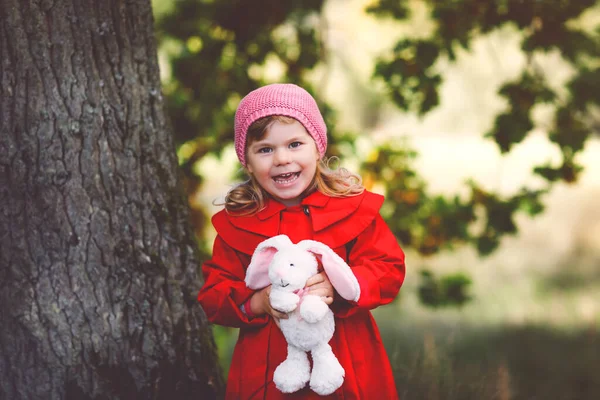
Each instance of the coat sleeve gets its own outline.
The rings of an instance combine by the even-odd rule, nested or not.
[[[333,307],[336,317],[348,317],[360,311],[372,309],[391,302],[397,295],[405,277],[405,256],[395,237],[381,216],[377,215],[371,224],[357,237],[353,246],[349,249],[348,262],[358,280],[361,291],[359,300],[355,302],[349,302],[340,298],[336,300]]]
[[[198,295],[198,300],[203,308],[210,322],[231,327],[259,326],[267,324],[268,319],[267,315],[249,318],[242,312],[240,307],[253,295],[254,291],[246,286],[244,281],[245,273],[244,263],[239,254],[224,241],[221,237],[217,235],[213,247],[213,257],[202,265],[202,271],[205,282]]]

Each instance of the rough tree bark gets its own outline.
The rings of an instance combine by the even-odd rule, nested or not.
[[[161,93],[150,0],[1,0],[0,5],[0,399],[178,399],[219,397],[223,386],[211,331],[195,297],[199,287],[197,246],[188,220],[187,205],[178,186],[176,159],[171,135],[166,125]]]

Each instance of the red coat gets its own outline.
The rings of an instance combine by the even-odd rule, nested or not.
[[[287,345],[281,332],[267,314],[249,320],[239,308],[255,293],[244,284],[245,271],[256,246],[265,239],[280,234],[287,234],[294,243],[304,239],[318,240],[326,244],[347,261],[357,278],[361,288],[360,300],[355,304],[336,297],[332,306],[335,316],[335,333],[329,344],[345,370],[344,384],[328,398],[347,399],[396,399],[397,394],[390,365],[375,322],[369,310],[392,301],[397,294],[405,276],[404,255],[396,239],[379,214],[384,197],[368,192],[353,197],[333,198],[316,191],[304,199],[301,205],[287,208],[279,202],[269,199],[265,209],[250,217],[234,217],[221,210],[212,220],[218,234],[215,240],[212,259],[202,265],[205,281],[198,298],[210,321],[217,324],[240,328],[239,337],[234,351],[227,384],[226,399],[323,399],[307,387],[291,395],[285,395],[276,388],[272,381],[275,368],[286,359]]]

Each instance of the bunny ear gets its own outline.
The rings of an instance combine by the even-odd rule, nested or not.
[[[357,302],[360,297],[360,286],[354,274],[345,261],[330,248],[322,243],[310,240],[304,240],[297,245],[321,257],[322,264],[329,279],[336,290],[344,299]]]
[[[261,289],[269,285],[270,281],[268,275],[268,268],[275,254],[284,247],[291,246],[292,244],[291,240],[285,235],[278,235],[261,242],[254,251],[251,261],[246,271],[245,281],[247,286],[252,289]]]

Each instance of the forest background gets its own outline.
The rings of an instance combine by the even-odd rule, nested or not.
[[[595,1],[414,1],[314,0],[245,2],[230,0],[217,1],[153,0],[162,82],[199,245],[204,258],[209,256],[214,232],[208,220],[231,183],[242,178],[232,145],[233,115],[238,101],[250,90],[267,83],[286,81],[306,86],[319,101],[330,129],[330,156],[339,156],[343,166],[361,173],[367,187],[388,197],[382,213],[407,252],[408,277],[397,301],[375,312],[393,367],[402,399],[593,399],[600,394],[600,291],[600,109],[600,5]],[[226,374],[237,330],[214,326],[222,366]]]

